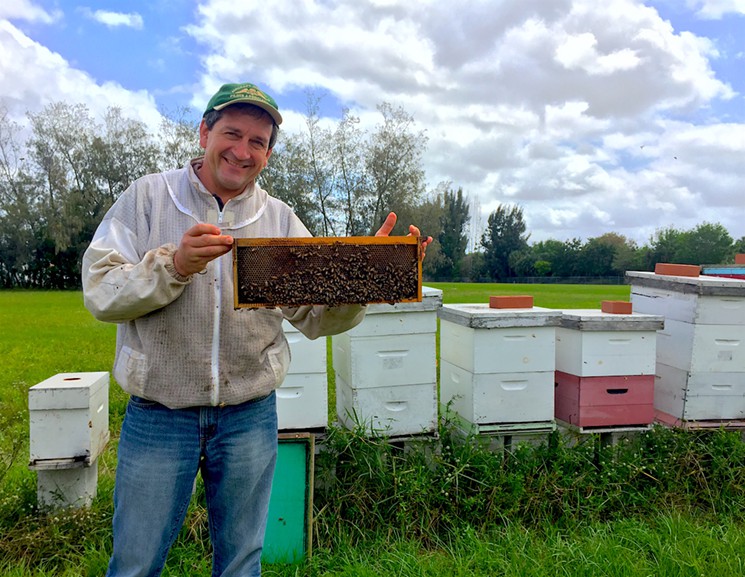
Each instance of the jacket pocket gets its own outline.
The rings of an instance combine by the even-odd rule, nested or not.
[[[147,368],[147,356],[143,353],[135,350],[127,346],[123,346],[120,350],[115,363],[113,372],[115,379],[124,390],[133,395],[142,395],[144,392]]]
[[[289,346],[286,340],[283,338],[280,343],[274,346],[271,350],[267,352],[267,357],[271,368],[275,378],[275,387],[279,387],[284,380],[288,372],[291,359]]]

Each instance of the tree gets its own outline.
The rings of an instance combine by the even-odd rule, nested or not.
[[[735,255],[736,254],[745,254],[745,236],[739,239],[733,243],[733,247]]]
[[[7,288],[32,286],[28,271],[32,267],[39,230],[43,225],[38,216],[39,194],[41,187],[31,174],[23,148],[18,139],[21,133],[21,127],[10,119],[5,109],[0,109],[0,287]]]
[[[443,262],[440,270],[441,278],[454,279],[460,276],[460,266],[465,253],[468,241],[466,230],[466,226],[470,218],[468,201],[464,198],[462,188],[458,188],[456,193],[448,188],[443,193],[443,213],[440,220],[441,229],[437,237],[439,242],[443,258]]]
[[[501,280],[514,276],[514,271],[510,265],[510,256],[513,252],[522,251],[528,248],[528,242],[529,235],[525,235],[526,227],[524,220],[522,208],[517,205],[500,205],[494,212],[489,215],[486,230],[482,236],[481,243],[484,249],[484,258],[487,276],[496,280]]]
[[[656,263],[660,262],[667,263],[676,263],[676,254],[679,254],[682,240],[682,232],[672,227],[668,228],[657,230],[650,240],[650,249],[647,255],[648,260],[645,264],[646,270],[653,270]]]
[[[100,207],[103,211],[98,210],[100,217],[130,184],[142,175],[157,171],[158,149],[143,122],[124,117],[119,108],[109,108],[104,117],[104,124],[100,133],[93,136],[90,154],[89,164],[85,169],[91,172],[97,188],[101,192],[104,203]]]
[[[578,262],[579,274],[586,276],[623,276],[627,270],[638,268],[638,253],[635,243],[616,233],[610,232],[588,240],[580,249]]]
[[[614,273],[613,264],[616,252],[614,247],[611,243],[604,242],[602,238],[591,238],[585,244],[580,251],[579,266],[579,272],[581,276],[609,276]]]
[[[16,197],[23,192],[27,201],[29,225],[25,239],[34,258],[22,271],[23,282],[42,288],[71,288],[79,286],[79,268],[83,253],[106,211],[127,186],[136,178],[155,170],[159,152],[143,123],[123,117],[119,109],[109,108],[104,115],[102,124],[96,124],[85,105],[59,102],[48,105],[40,113],[28,114],[32,133],[25,145],[25,179],[35,192],[22,191],[16,186]],[[23,206],[23,201],[16,198],[16,206]]]
[[[344,232],[345,236],[358,236],[366,234],[370,229],[370,224],[366,222],[365,213],[365,201],[370,192],[365,189],[364,134],[359,128],[359,118],[352,115],[349,110],[345,109],[332,138],[335,156],[338,162],[338,169],[336,186],[339,210],[343,214]]]
[[[191,110],[186,107],[181,107],[172,112],[163,113],[158,136],[158,141],[160,148],[158,156],[158,170],[168,170],[182,168],[191,159],[200,156],[203,152],[199,144],[199,123],[190,119]]]
[[[536,242],[531,248],[534,261],[534,272],[539,276],[573,276],[575,272],[576,251],[572,250],[572,245],[556,240],[551,240]]]
[[[443,277],[441,272],[444,262],[444,258],[438,238],[440,234],[444,209],[443,204],[442,184],[430,192],[416,208],[411,218],[411,222],[416,224],[419,228],[422,236],[432,236],[433,242],[427,248],[427,255],[422,265],[424,278],[435,281],[451,279]]]
[[[260,183],[267,192],[291,206],[296,214],[313,235],[322,235],[323,231],[321,215],[311,186],[308,152],[301,135],[281,132],[267,167],[259,177]]]
[[[728,262],[733,259],[735,251],[733,240],[724,226],[720,224],[714,224],[705,222],[688,231],[682,233],[677,251],[675,255],[675,262],[686,264],[719,264]]]
[[[703,223],[692,229],[685,231],[681,231],[671,227],[657,232],[651,241],[651,249],[648,254],[648,267],[651,271],[658,262],[689,264],[718,264],[727,262],[732,259],[736,250],[736,246],[725,227],[721,224]]]
[[[395,211],[400,218],[395,230],[404,231],[408,226],[413,209],[420,200],[425,190],[424,172],[421,166],[423,154],[427,140],[423,132],[414,132],[414,119],[402,108],[393,108],[389,103],[383,103],[377,107],[383,117],[383,121],[372,135],[365,152],[366,186],[370,198],[367,213],[367,230],[372,233],[383,222],[389,211]]]
[[[337,162],[333,155],[332,136],[330,130],[322,128],[319,114],[319,98],[308,94],[307,107],[305,144],[307,148],[308,162],[308,175],[309,185],[320,212],[322,236],[336,236],[337,220],[335,216],[336,203],[334,198]]]

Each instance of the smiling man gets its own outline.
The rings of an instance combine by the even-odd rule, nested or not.
[[[167,554],[183,523],[198,470],[204,480],[213,552],[213,576],[231,577],[261,575],[260,561],[277,450],[277,423],[275,389],[281,385],[291,360],[282,324],[285,318],[309,338],[339,333],[355,326],[364,318],[364,306],[308,306],[279,309],[233,309],[231,249],[234,237],[306,237],[311,235],[288,205],[268,195],[255,181],[270,158],[282,118],[274,99],[252,84],[226,84],[209,101],[198,134],[205,153],[179,170],[145,176],[131,184],[106,214],[84,256],[82,272],[85,304],[98,320],[118,323],[114,378],[130,396],[120,436],[114,500],[113,551],[107,574],[112,577],[156,576],[161,573]],[[392,212],[377,234],[389,235],[397,219]],[[410,226],[410,234],[419,235],[418,228]]]

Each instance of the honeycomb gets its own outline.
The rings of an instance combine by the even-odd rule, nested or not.
[[[235,308],[252,308],[309,305],[330,305],[408,302],[421,301],[421,245],[418,237],[340,237],[236,239],[233,249],[234,295]]]

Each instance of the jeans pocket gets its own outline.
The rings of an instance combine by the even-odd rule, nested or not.
[[[135,406],[139,408],[150,408],[155,407],[159,405],[159,403],[134,395],[130,395],[130,403]]]

